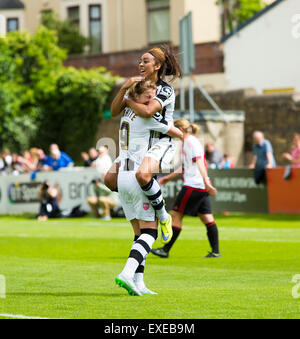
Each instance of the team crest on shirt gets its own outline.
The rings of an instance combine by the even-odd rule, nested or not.
[[[161,91],[160,91],[159,95],[162,95],[166,97],[167,98],[169,98],[172,94],[173,91],[172,88],[168,87],[162,87]]]
[[[143,203],[143,207],[145,211],[148,211],[150,207],[150,203]]]

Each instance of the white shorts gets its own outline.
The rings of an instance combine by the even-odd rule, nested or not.
[[[130,221],[135,219],[143,221],[156,221],[156,216],[155,211],[139,185],[136,178],[136,172],[130,171],[120,171],[118,175],[118,190],[121,203],[127,220]]]
[[[155,143],[148,151],[145,156],[145,157],[149,157],[160,163],[160,165],[162,173],[170,173],[174,167],[173,161],[175,157],[176,151],[176,144],[173,139],[170,142],[169,138],[164,138]]]

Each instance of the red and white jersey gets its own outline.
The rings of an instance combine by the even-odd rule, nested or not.
[[[197,164],[197,160],[202,157],[206,166],[205,153],[203,146],[195,136],[191,135],[184,140],[182,151],[183,180],[183,185],[198,189],[205,190],[205,185],[201,174]]]

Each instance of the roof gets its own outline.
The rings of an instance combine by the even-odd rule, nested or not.
[[[243,29],[250,24],[255,21],[262,16],[284,1],[288,1],[286,0],[277,0],[257,13],[252,17],[239,26],[230,33],[224,36],[221,40],[222,43],[226,41],[239,32]]]
[[[21,0],[0,0],[0,9],[24,9],[25,7]]]

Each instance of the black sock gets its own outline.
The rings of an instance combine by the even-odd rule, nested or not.
[[[173,231],[173,235],[171,240],[168,244],[164,245],[163,249],[165,252],[169,252],[177,239],[181,231],[182,230],[178,227],[176,227],[172,226]]]
[[[212,252],[218,254],[219,252],[219,245],[218,230],[217,226],[215,222],[211,222],[213,223],[206,224],[207,232],[208,239],[211,247],[212,248]]]

